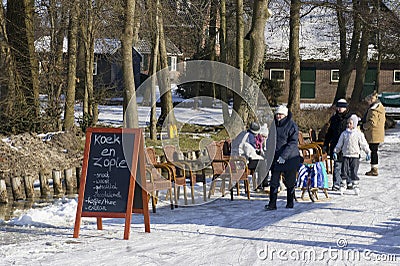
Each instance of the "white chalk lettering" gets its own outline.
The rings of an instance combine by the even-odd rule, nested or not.
[[[108,157],[115,157],[116,155],[115,149],[111,148],[110,149],[106,148],[101,151],[101,156]]]
[[[93,165],[101,168],[104,166],[100,163],[102,159],[101,157],[99,158],[94,158],[92,159],[96,161],[94,163]]]
[[[95,135],[94,142],[95,145],[99,145],[110,144],[108,145],[116,144],[120,144],[120,137],[115,134],[113,136]]]
[[[107,172],[101,173],[96,173],[94,174],[96,178],[110,178],[108,170]]]
[[[87,210],[92,211],[107,211],[107,210],[106,206],[88,206]]]
[[[102,193],[96,192],[94,193],[94,197],[101,198],[122,198],[121,193],[120,191],[116,193],[106,192],[108,191],[103,191]]]
[[[106,169],[107,167],[110,172],[113,168],[126,168],[128,167],[126,161],[126,160],[118,158],[120,157],[113,158],[109,158],[111,159],[105,158],[100,157],[98,158],[93,158],[94,162],[95,161],[93,165],[101,168],[105,167]]]

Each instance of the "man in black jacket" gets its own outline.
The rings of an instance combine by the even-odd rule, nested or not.
[[[280,184],[280,177],[282,173],[284,177],[284,183],[287,189],[287,201],[286,208],[293,208],[294,204],[294,194],[297,174],[300,163],[300,156],[298,146],[298,134],[299,132],[297,124],[292,119],[292,113],[288,111],[286,106],[281,105],[276,109],[274,121],[276,128],[276,146],[275,153],[271,167],[270,198],[269,204],[264,207],[268,211],[277,209],[276,205],[278,189]]]
[[[333,151],[337,144],[340,136],[343,131],[346,130],[347,124],[347,120],[351,115],[348,109],[348,102],[344,99],[339,99],[336,103],[336,112],[330,119],[329,123],[329,127],[325,136],[323,148],[325,150],[330,154],[330,158],[333,158]],[[343,184],[341,178],[342,156],[341,151],[337,156],[337,160],[334,161],[333,178],[333,186],[331,190],[338,191]],[[348,183],[348,187],[349,189],[352,183]]]

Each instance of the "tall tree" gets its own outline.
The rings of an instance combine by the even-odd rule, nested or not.
[[[8,23],[6,24],[9,44],[12,48],[13,57],[15,61],[15,68],[20,72],[21,82],[19,88],[21,88],[21,95],[23,95],[23,101],[17,103],[21,108],[15,113],[17,128],[22,131],[36,131],[41,129],[39,118],[40,114],[39,103],[39,73],[37,57],[35,53],[34,40],[34,0],[22,0],[20,1],[8,0],[6,18]]]
[[[64,81],[64,72],[63,47],[66,29],[68,20],[67,15],[67,4],[63,4],[56,0],[50,0],[47,4],[43,2],[46,8],[48,16],[50,37],[50,49],[47,60],[49,67],[47,67],[45,82],[42,82],[44,89],[48,97],[46,111],[46,126],[48,130],[62,130],[61,119],[61,114],[62,110],[61,101],[61,95],[63,87],[65,86]]]
[[[244,19],[243,17],[244,13],[243,6],[244,8],[243,0],[236,0],[236,67],[239,71],[239,78],[237,86],[238,86],[237,91],[241,94],[234,94],[233,108],[237,113],[243,120],[243,121],[246,126],[248,110],[246,102],[243,98],[243,84],[244,62]],[[237,121],[237,119],[233,117],[233,121]]]
[[[95,37],[94,30],[95,32],[94,21],[94,4],[92,0],[85,0],[80,2],[82,4],[80,13],[81,17],[80,29],[82,44],[83,42],[84,70],[84,95],[83,110],[83,120],[88,119],[90,125],[96,124],[97,120],[97,107],[94,100],[93,76],[94,58],[94,45]]]
[[[1,84],[0,89],[0,117],[2,121],[9,121],[0,127],[2,132],[8,132],[13,126],[9,119],[16,115],[15,114],[14,110],[14,105],[17,101],[17,96],[20,95],[16,92],[20,82],[18,76],[17,78],[18,72],[16,69],[14,60],[12,56],[11,49],[8,40],[8,36],[6,28],[6,23],[5,12],[3,2],[0,3],[1,8],[0,12],[0,16],[1,36],[3,37],[0,41],[0,51],[1,65],[5,67],[5,82]]]
[[[74,125],[74,113],[75,101],[76,79],[77,55],[77,45],[78,25],[79,11],[78,0],[73,0],[71,3],[71,7],[69,11],[69,18],[68,41],[68,72],[67,83],[66,96],[64,118],[64,130],[69,131]]]
[[[356,76],[354,86],[351,97],[350,106],[356,106],[360,103],[365,81],[365,76],[367,71],[368,65],[368,49],[370,38],[370,29],[372,21],[371,19],[372,15],[369,6],[368,0],[360,0],[360,16],[362,16],[362,32],[360,44],[359,53],[356,64]]]
[[[337,13],[339,30],[340,42],[340,57],[339,80],[333,104],[339,99],[342,98],[346,98],[347,90],[352,71],[354,69],[358,51],[361,33],[361,25],[359,13],[359,1],[355,0],[352,1],[353,11],[352,15],[353,21],[353,27],[349,50],[347,44],[347,33],[346,28],[348,27],[348,23],[346,21],[345,6],[342,0],[337,0]]]
[[[132,51],[133,47],[135,16],[135,0],[125,0],[124,3],[124,26],[123,33],[121,38],[122,42],[122,57],[124,89],[124,110],[125,118],[124,122],[126,127],[131,128],[136,128],[139,126],[137,110],[136,96],[134,79],[133,62],[133,53]]]
[[[171,86],[168,67],[168,59],[167,55],[166,42],[167,42],[164,30],[163,15],[160,11],[158,21],[159,39],[160,43],[159,47],[160,51],[160,66],[162,70],[159,79],[159,87],[161,98],[161,113],[157,122],[161,124],[166,122],[166,123],[171,125],[176,124],[176,119],[173,110],[172,94],[171,90]],[[161,3],[159,3],[158,9],[162,10],[161,9]],[[168,117],[168,121],[164,120]]]
[[[219,33],[220,55],[220,62],[227,64],[227,56],[226,37],[227,33],[226,14],[226,0],[221,0],[220,3],[220,22]],[[223,104],[222,107],[223,114],[224,124],[228,124],[229,122],[230,117],[229,112],[229,108],[227,104]],[[227,91],[227,87],[220,87],[221,97],[222,102],[224,103],[228,103]]]
[[[153,26],[152,47],[152,58],[150,66],[151,85],[150,91],[151,93],[151,100],[150,133],[150,138],[155,141],[157,137],[157,128],[156,105],[156,83],[157,79],[156,76],[158,60],[159,50],[159,40],[160,38],[158,26],[159,24],[159,15],[160,11],[158,7],[160,6],[160,0],[156,0],[154,4],[150,5],[150,12],[155,15],[153,16],[155,20],[151,19],[151,22]],[[153,0],[149,0],[150,4],[153,3]]]
[[[242,106],[246,108],[245,110],[239,110],[239,114],[245,123],[256,114],[251,113],[251,108],[257,107],[258,101],[258,89],[261,84],[264,72],[265,57],[265,36],[264,32],[267,19],[271,16],[268,10],[268,4],[269,0],[261,0],[259,1],[254,1],[253,10],[252,23],[249,36],[250,40],[250,54],[249,63],[247,67],[247,75],[250,77],[253,84],[244,84],[243,93],[247,104]]]
[[[288,102],[288,107],[294,115],[298,114],[300,110],[300,90],[301,88],[300,65],[299,40],[300,16],[301,0],[291,0],[290,11],[290,19],[289,23],[290,29],[289,52],[290,76],[290,84]]]

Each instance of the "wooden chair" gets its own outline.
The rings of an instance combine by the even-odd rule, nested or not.
[[[313,142],[311,138],[309,138],[307,142],[303,136],[303,132],[299,131],[298,140],[299,144],[299,148],[303,156],[304,160],[305,163],[322,162],[324,162],[326,166],[326,169],[329,169],[329,162],[328,153],[324,152],[322,147],[323,143],[319,142]]]
[[[168,165],[162,164],[157,162],[154,148],[150,147],[146,147],[146,171],[149,176],[149,179],[146,178],[146,190],[150,195],[152,201],[152,205],[153,213],[156,213],[156,206],[158,199],[158,192],[162,190],[167,190],[167,199],[169,196],[171,208],[172,210],[174,207],[172,199],[172,188],[173,176],[172,169]],[[161,170],[167,173],[168,177],[163,177]]]
[[[240,195],[240,186],[239,181],[244,180],[245,189],[248,199],[250,199],[250,193],[249,182],[247,177],[249,172],[247,167],[247,163],[244,157],[235,157],[224,154],[224,148],[230,142],[221,141],[217,142],[215,141],[206,146],[206,147],[211,163],[213,174],[212,181],[208,197],[210,198],[212,194],[214,194],[217,179],[221,179],[221,192],[223,197],[225,194],[225,190],[226,180],[228,179],[229,183],[228,186],[230,190],[231,200],[233,200],[233,186],[236,186],[237,190],[237,195]]]
[[[332,174],[333,172],[333,161],[326,152],[324,153],[323,151],[322,156],[322,160],[325,162],[326,166],[327,172]],[[309,129],[309,134],[311,143],[313,143],[317,144],[322,147],[323,147],[324,142],[319,140],[318,141],[317,132],[312,128]]]
[[[191,160],[185,160],[178,149],[173,145],[164,145],[163,150],[167,162],[174,165],[176,169],[183,172],[186,179],[190,183],[191,189],[191,194],[192,204],[195,204],[195,192],[194,187],[196,183],[203,183],[203,200],[205,201],[207,200],[206,193],[206,177],[204,168],[199,161]],[[193,171],[193,167],[197,167],[199,166],[200,170]],[[186,190],[185,192],[184,192],[186,197]]]

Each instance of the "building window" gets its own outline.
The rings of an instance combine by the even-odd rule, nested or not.
[[[400,83],[400,70],[394,70],[394,82],[396,83]]]
[[[176,71],[177,69],[177,57],[175,56],[170,56],[169,58],[168,56],[169,70],[172,71]]]
[[[97,62],[94,62],[93,67],[93,75],[97,75]]]
[[[284,81],[285,79],[285,70],[283,69],[270,69],[270,79],[273,80],[280,81]]]
[[[331,76],[330,81],[333,82],[338,82],[339,80],[339,70],[337,69],[332,69],[331,72]]]

